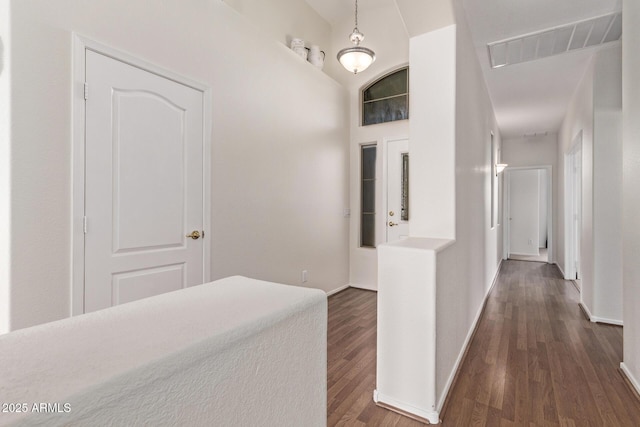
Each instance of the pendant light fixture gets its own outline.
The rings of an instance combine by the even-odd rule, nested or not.
[[[351,47],[340,50],[337,55],[337,59],[347,70],[356,74],[368,68],[375,60],[375,53],[370,49],[359,46],[365,36],[358,30],[358,0],[355,0],[355,27],[349,38],[355,47]]]

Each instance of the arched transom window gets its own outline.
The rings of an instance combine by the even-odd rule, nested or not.
[[[408,80],[409,72],[408,67],[404,67],[382,77],[363,89],[362,94],[362,124],[363,126],[405,119],[409,119],[409,84]]]

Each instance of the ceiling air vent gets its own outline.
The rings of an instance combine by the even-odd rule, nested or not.
[[[590,19],[556,27],[488,44],[491,68],[497,68],[552,56],[575,50],[603,44],[620,40],[622,33],[622,13],[618,12]]]

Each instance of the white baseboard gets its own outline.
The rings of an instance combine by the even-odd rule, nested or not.
[[[640,383],[633,375],[623,361],[620,365],[621,370],[635,389],[638,394],[640,394]]]
[[[438,413],[441,411],[447,396],[462,362],[474,334],[479,321],[486,306],[488,298],[496,283],[502,266],[503,260],[501,259],[497,269],[492,283],[485,295],[482,303],[474,319],[466,337],[460,352],[454,364],[452,371],[449,376],[438,401],[437,408]]]
[[[567,277],[564,271],[558,262],[554,263],[557,267],[561,273],[563,278],[566,280],[570,280],[571,279],[567,279]]]
[[[366,290],[372,291],[376,291],[377,293],[377,288],[373,286],[360,284],[350,284],[350,287]]]
[[[592,323],[601,323],[619,326],[623,326],[623,321],[615,319],[605,318],[593,315],[587,306],[582,302],[578,303],[582,309]]]
[[[503,259],[501,259],[499,264],[496,270],[496,272],[494,276],[493,281],[490,287],[486,293],[484,298],[486,303],[486,301],[489,295],[495,286],[496,283],[500,272],[503,265]]]
[[[596,316],[591,316],[590,321],[596,323],[601,323],[619,326],[623,326],[623,321],[621,320],[612,319],[604,318]]]
[[[525,256],[534,257],[541,255],[538,253],[524,253],[510,252],[509,255],[521,256]]]
[[[595,323],[594,319],[593,321],[593,316],[591,312],[587,306],[581,301],[580,300],[579,305],[584,312],[587,316],[589,320]]]
[[[399,401],[383,394],[375,389],[373,398],[375,403],[387,408],[387,409],[394,410],[406,416],[416,416],[426,420],[432,424],[439,424],[440,422],[439,413],[435,411],[429,411],[404,402]]]
[[[333,290],[327,292],[327,297],[331,296],[340,292],[350,287],[349,283],[345,285],[340,287]]]

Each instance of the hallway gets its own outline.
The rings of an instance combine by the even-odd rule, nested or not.
[[[640,424],[640,401],[632,393],[618,370],[622,357],[622,328],[592,323],[585,319],[578,306],[578,293],[570,282],[564,281],[555,265],[518,261],[505,261],[495,286],[489,298],[475,336],[441,413],[444,426],[485,425],[489,426],[550,425],[587,426],[636,426]],[[416,422],[376,407],[371,398],[375,384],[375,313],[376,293],[350,289],[329,298],[328,425],[421,425]]]
[[[517,261],[505,261],[457,380],[441,415],[445,426],[487,425],[491,426],[528,425],[623,426],[637,426],[640,422],[640,402],[635,398],[618,371],[622,356],[622,328],[589,322],[584,317],[578,305],[579,295],[570,282],[563,280],[555,265]]]

